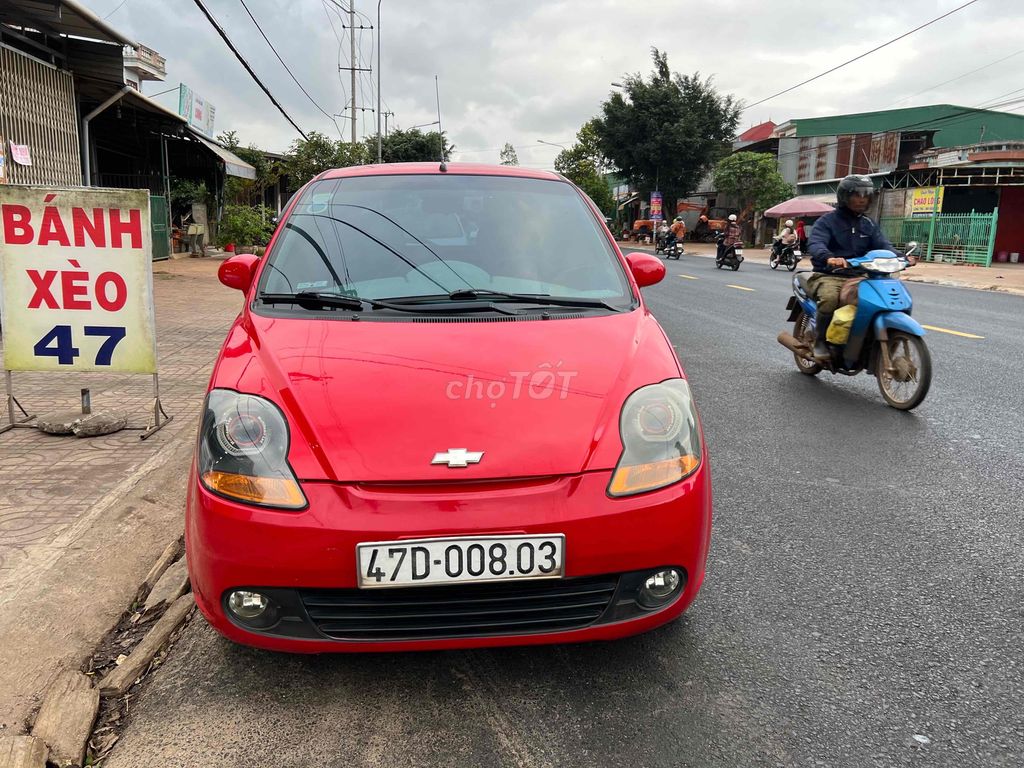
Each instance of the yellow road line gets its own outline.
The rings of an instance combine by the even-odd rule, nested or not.
[[[740,290],[745,291],[751,292],[755,292],[756,289],[752,289],[747,287],[731,284],[727,284],[727,287],[729,287]]]
[[[693,280],[697,280],[700,278],[692,276],[683,274],[682,274],[677,275],[682,278]]]
[[[984,339],[985,337],[979,335],[943,328],[935,326],[922,324],[922,327],[928,330],[944,333],[966,338],[975,339]]]

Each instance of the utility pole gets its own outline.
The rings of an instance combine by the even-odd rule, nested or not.
[[[377,108],[377,162],[382,163],[381,111],[381,68],[380,64],[381,60],[381,45],[380,16],[381,0],[378,0],[377,11],[377,27],[376,31],[377,35]]]
[[[355,0],[350,0],[349,4],[350,22],[350,54],[351,76],[351,107],[352,113],[351,136],[351,143],[355,146],[356,140],[357,123],[356,84],[356,69],[357,65],[356,60],[355,33]]]

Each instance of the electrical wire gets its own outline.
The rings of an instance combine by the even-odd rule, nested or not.
[[[342,133],[341,130],[333,116],[325,111],[313,98],[296,77],[280,55],[274,45],[269,39],[261,26],[252,13],[244,0],[239,0],[242,6],[256,27],[267,44],[271,49],[280,63],[298,87],[314,106],[332,122],[341,137]]]
[[[104,21],[109,18],[128,2],[128,0],[121,0],[121,2],[110,12],[103,17]]]
[[[909,36],[973,4],[979,0],[969,0],[969,1],[935,18],[857,56],[803,81],[757,101],[749,105],[744,106],[744,110],[748,110],[786,93],[794,90],[840,69]]]
[[[193,0],[211,24],[252,78],[260,87],[278,110],[303,138],[308,140],[308,136],[288,114],[283,107],[275,98],[268,88],[260,79],[229,38],[224,30],[206,7],[202,0]]]
[[[1024,47],[1010,54],[985,65],[961,74],[957,76],[909,95],[888,103],[886,107],[906,101],[924,93],[934,90],[944,85],[951,83],[1005,61],[1018,55],[1024,52]]]

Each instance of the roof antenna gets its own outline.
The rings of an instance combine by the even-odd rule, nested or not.
[[[447,168],[445,160],[443,132],[441,122],[441,113],[439,100],[438,81],[438,77],[435,73],[435,93],[437,106],[438,120],[438,130],[440,142],[440,164],[439,171],[443,173],[447,173]]]

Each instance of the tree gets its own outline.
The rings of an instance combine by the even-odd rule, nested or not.
[[[328,169],[369,163],[371,156],[367,145],[363,143],[354,144],[334,140],[319,132],[311,131],[307,139],[298,139],[293,142],[286,158],[285,165],[292,185],[297,189],[318,174]]]
[[[252,143],[247,147],[242,147],[236,131],[227,131],[217,136],[217,140],[232,152],[255,169],[256,179],[245,179],[232,176],[226,179],[224,191],[224,199],[227,204],[256,205],[262,204],[265,191],[277,183],[281,175],[282,169],[279,163],[269,157]]]
[[[716,190],[735,196],[738,200],[742,211],[746,214],[753,210],[764,210],[791,197],[793,190],[778,171],[776,159],[770,154],[750,152],[738,152],[720,160],[714,170],[714,181]]]
[[[625,93],[615,93],[602,104],[602,115],[591,122],[601,151],[630,181],[643,194],[659,188],[667,200],[677,199],[690,193],[715,163],[728,152],[739,121],[740,105],[731,95],[722,95],[714,88],[711,77],[672,74],[666,56],[655,48],[651,50],[655,69],[647,80],[638,74],[625,77],[623,86]]]
[[[576,141],[573,146],[560,152],[555,159],[555,169],[581,188],[607,216],[614,212],[614,201],[605,178],[609,165],[607,158],[602,154],[594,125],[593,119],[580,128],[576,136]]]
[[[424,133],[417,128],[403,130],[397,129],[389,133],[382,141],[382,159],[384,163],[440,161],[442,142],[444,147],[444,160],[449,160],[454,147],[448,143],[447,137],[435,131]],[[371,157],[376,157],[377,149],[377,137],[374,135],[366,139],[366,146]]]
[[[500,164],[508,166],[518,166],[519,164],[518,158],[515,149],[511,143],[506,142],[500,153]]]

